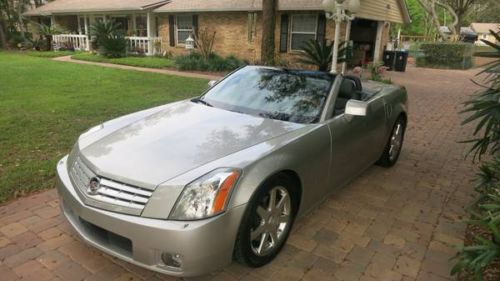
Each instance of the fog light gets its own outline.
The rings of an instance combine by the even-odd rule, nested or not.
[[[162,252],[161,258],[163,262],[166,266],[178,268],[181,268],[182,266],[182,257],[180,254],[176,254],[168,253],[164,252],[163,254]]]

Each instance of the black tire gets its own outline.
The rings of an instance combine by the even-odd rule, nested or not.
[[[252,197],[243,216],[239,229],[235,245],[234,256],[235,260],[250,267],[260,267],[272,261],[280,251],[286,242],[295,219],[298,207],[298,186],[292,178],[285,174],[278,174],[268,179],[257,191]],[[266,205],[266,200],[269,200],[270,192],[279,187],[284,188],[290,196],[290,219],[288,224],[279,237],[276,246],[263,255],[256,254],[254,247],[255,240],[251,241],[251,234],[259,225],[262,220],[257,213],[257,207]]]
[[[383,167],[391,167],[396,164],[401,152],[404,141],[405,132],[406,128],[406,118],[401,115],[396,121],[391,131],[391,135],[390,135],[383,152],[376,164]],[[395,136],[396,130],[398,130],[398,125],[401,132],[401,136],[400,143],[395,154],[391,150],[391,146],[393,145],[392,141]]]

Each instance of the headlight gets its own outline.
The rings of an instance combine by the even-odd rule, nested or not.
[[[89,129],[83,133],[82,132],[81,137],[84,137],[100,130],[105,126],[103,124],[99,124],[99,125],[93,127]]]
[[[213,171],[197,179],[186,186],[177,201],[169,217],[170,219],[179,220],[195,220],[210,217],[222,213],[225,209],[232,189],[235,185],[241,173],[238,169],[221,168]]]

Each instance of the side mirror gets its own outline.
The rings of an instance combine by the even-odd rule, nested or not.
[[[365,102],[352,99],[349,99],[346,105],[345,112],[346,115],[359,116],[365,116],[367,115],[367,111],[368,103],[366,102]]]
[[[211,87],[212,87],[216,84],[217,84],[218,81],[216,80],[211,80],[208,82],[208,86]]]

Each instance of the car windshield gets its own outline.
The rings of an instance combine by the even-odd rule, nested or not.
[[[290,70],[247,66],[231,75],[216,85],[198,100],[202,103],[227,110],[246,114],[257,115],[262,117],[298,123],[312,123],[318,121],[334,79],[333,75],[316,71]]]

